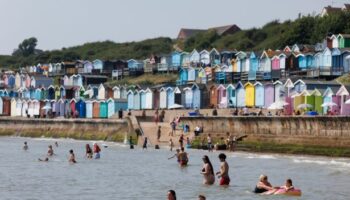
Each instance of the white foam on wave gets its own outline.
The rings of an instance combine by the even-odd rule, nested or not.
[[[235,152],[231,154],[229,154],[229,157],[234,157],[232,158],[236,157],[252,159],[278,159],[279,155],[263,154],[246,153],[242,152]]]
[[[341,167],[350,168],[350,164],[349,161],[345,161],[345,159],[335,160],[336,159],[326,160],[309,159],[305,158],[300,158],[296,159],[293,159],[293,162],[296,163],[316,164],[320,165],[337,166]]]

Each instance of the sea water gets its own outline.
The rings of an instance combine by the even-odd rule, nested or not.
[[[209,155],[215,171],[219,170],[218,152],[209,153],[201,150],[188,150],[190,159],[188,167],[180,168],[177,164],[175,159],[167,160],[174,153],[165,148],[158,150],[150,149],[144,150],[138,148],[131,150],[125,144],[99,142],[102,149],[100,160],[89,160],[85,158],[85,144],[89,143],[91,146],[93,141],[80,141],[65,139],[37,139],[10,137],[0,137],[0,199],[63,199],[135,199],[164,200],[168,190],[172,189],[176,191],[178,199],[196,199],[199,194],[205,195],[209,199],[221,200],[236,199],[249,200],[264,199],[306,199],[310,200],[335,199],[350,199],[350,159],[322,157],[267,154],[260,154],[237,152],[230,153],[225,151],[230,168],[231,185],[226,188],[218,186],[218,181],[212,186],[203,186],[201,171],[203,163],[201,159],[203,155]],[[260,174],[267,174],[270,182],[275,186],[283,185],[286,178],[291,178],[295,187],[302,190],[302,197],[265,196],[257,195],[252,192]],[[54,147],[55,155],[47,162],[39,162],[37,158],[45,158],[47,149],[50,144]],[[71,164],[67,162],[69,149],[73,149],[76,155],[77,164]],[[29,148],[28,152],[22,149],[24,140],[28,142]],[[56,140],[60,146],[54,146]],[[101,146],[105,143],[108,149]]]

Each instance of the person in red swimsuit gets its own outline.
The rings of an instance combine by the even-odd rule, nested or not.
[[[224,186],[225,186],[229,185],[230,181],[229,173],[229,167],[227,162],[226,161],[226,155],[224,153],[220,153],[218,157],[219,157],[221,163],[220,167],[220,171],[216,173],[218,176],[219,179],[220,177],[219,185]]]

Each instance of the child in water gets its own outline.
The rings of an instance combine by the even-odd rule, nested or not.
[[[70,153],[69,162],[72,163],[76,163],[75,156],[73,150],[72,149],[68,152]]]
[[[284,186],[281,186],[280,188],[285,190],[286,192],[291,190],[295,188],[294,187],[292,183],[292,180],[291,179],[287,179]]]
[[[28,146],[26,140],[24,143],[23,150],[26,150],[24,151],[28,150]]]

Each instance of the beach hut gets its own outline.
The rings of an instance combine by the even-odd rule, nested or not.
[[[108,103],[105,101],[100,101],[100,112],[99,114],[100,118],[108,118]]]
[[[146,97],[145,104],[145,109],[153,109],[153,99],[154,101],[153,95],[153,91],[149,88],[148,87],[145,91],[145,99]]]
[[[228,103],[228,107],[236,107],[237,103],[236,97],[236,93],[235,86],[231,84],[230,84],[226,87]]]
[[[275,98],[274,91],[274,87],[273,83],[267,83],[266,85],[265,83],[264,92],[264,102],[265,108],[268,108],[274,101],[274,96]]]
[[[8,76],[8,83],[7,87],[12,88],[16,87],[15,86],[16,79],[14,75],[12,74]]]
[[[3,110],[2,115],[6,116],[10,116],[11,114],[11,99],[7,97],[3,97],[2,99],[3,103]]]
[[[246,101],[245,98],[246,96],[244,87],[242,83],[240,82],[239,81],[236,87],[237,97],[237,107],[243,107],[247,106],[245,105]]]
[[[10,104],[11,102],[10,116],[12,117],[16,116],[17,108],[16,110],[17,103],[15,98],[12,98]]]
[[[314,89],[311,94],[313,96],[314,100],[314,105],[313,103],[314,108],[313,110],[320,114],[324,113],[323,112],[322,106],[321,106],[323,103],[323,99],[322,94],[318,89]]]
[[[98,92],[97,99],[102,100],[104,100],[106,96],[106,93],[105,88],[103,84],[100,84],[99,88],[98,86]]]
[[[32,101],[34,106],[33,109],[33,113],[34,117],[38,118],[40,115],[40,101],[35,99]]]
[[[160,96],[159,89],[157,88],[153,88],[152,91],[153,95],[152,93],[153,97],[153,107],[154,109],[158,109],[159,108],[160,100]]]
[[[339,109],[338,109],[340,105],[338,100],[335,99],[337,90],[337,88],[331,87],[327,87],[327,88],[324,92],[322,96],[323,98],[323,103],[328,103],[332,102],[337,104],[338,105],[329,107],[327,106],[323,107],[323,114],[326,114],[329,108],[333,113],[338,113],[339,111]]]
[[[141,90],[139,91],[140,99],[140,109],[145,109],[146,103],[146,94],[145,90]]]
[[[22,112],[23,102],[21,99],[16,99],[16,106],[15,111],[16,109],[15,116],[22,116]]]
[[[286,103],[284,107],[285,109],[284,108],[285,115],[289,115],[293,114],[293,99],[292,95],[298,94],[292,90],[295,86],[291,79],[287,79],[285,83],[284,82],[284,87],[286,90],[285,101]]]
[[[100,118],[100,102],[98,101],[93,101],[93,102],[92,106],[93,104],[93,108],[92,117],[95,118]]]
[[[218,103],[218,96],[217,91],[218,93],[216,85],[212,85],[209,90],[210,102],[210,107],[217,107]]]
[[[258,82],[257,81],[254,85],[255,89],[255,107],[259,107],[260,108],[264,107],[264,98],[265,98],[264,94],[265,90],[264,92],[264,87],[262,83]]]
[[[220,84],[217,88],[217,103],[219,108],[227,108],[228,103],[227,96],[227,91],[226,87],[222,84]]]
[[[165,87],[162,87],[159,92],[159,108],[162,109],[167,108],[167,91]]]
[[[133,106],[134,110],[139,110],[141,109],[140,100],[140,92],[137,90],[135,90],[134,93],[134,102]]]
[[[300,79],[298,80],[294,83],[294,86],[293,91],[297,93],[301,93],[302,91],[306,90],[306,86],[305,82]]]
[[[115,114],[115,103],[113,99],[111,98],[110,97],[107,101],[107,117],[110,118]]]
[[[86,103],[81,99],[80,99],[76,102],[75,107],[75,108],[78,113],[78,117],[81,118],[85,118],[86,116]]]
[[[187,81],[190,82],[191,82],[195,81],[197,76],[195,68],[191,67],[189,67],[188,70],[188,77]]]
[[[187,87],[183,89],[185,96],[185,101],[184,99],[185,105],[186,108],[190,108],[194,107],[192,105],[193,93],[190,87]]]
[[[294,109],[295,110],[302,110],[297,107],[302,104],[306,104],[307,102],[306,100],[308,96],[311,96],[311,91],[305,90],[300,93],[296,95],[295,95],[293,103]],[[308,102],[311,102],[312,101],[312,97],[308,99]]]
[[[194,49],[191,53],[189,59],[190,59],[190,63],[193,65],[194,65],[200,62],[200,55],[196,49]]]
[[[213,65],[220,64],[221,60],[220,59],[220,54],[214,47],[210,52],[210,63],[213,67]]]
[[[274,102],[279,102],[284,101],[285,93],[283,83],[280,81],[276,81],[272,84],[274,84]]]
[[[170,87],[169,86],[166,90],[167,107],[168,109],[174,105],[175,103],[175,98],[174,89]]]
[[[34,99],[39,100],[41,100],[42,96],[42,92],[41,88],[36,88],[38,89],[35,89]]]
[[[21,116],[23,117],[27,117],[28,111],[28,101],[24,100],[22,100],[22,111]],[[1,110],[2,108],[3,107],[0,108]]]
[[[132,90],[129,90],[127,94],[127,109],[132,110],[134,109],[134,95]]]
[[[337,105],[340,105],[340,115],[349,115],[350,113],[350,104],[345,104],[346,101],[350,98],[349,95],[350,87],[342,85],[339,89],[336,94],[340,100],[340,102],[334,102],[337,103],[341,103]]]
[[[53,100],[54,98],[55,100],[55,87],[52,85],[50,85],[47,90],[47,99]]]
[[[249,56],[249,65],[248,69],[244,69],[247,73],[248,71],[248,80],[251,81],[256,80],[256,73],[258,69],[259,65],[259,59],[258,54],[257,56],[255,52],[251,52]]]
[[[15,76],[15,88],[18,89],[21,87],[21,81],[22,83],[21,75],[17,72]]]
[[[116,99],[120,99],[121,97],[120,87],[116,86],[112,88],[113,90],[113,98]]]
[[[86,108],[86,112],[85,115],[86,113],[86,118],[93,118],[93,102],[95,102],[91,100],[87,100],[85,103]]]
[[[210,54],[207,50],[203,50],[199,53],[200,57],[200,63],[205,66],[209,65],[210,63]]]
[[[63,100],[62,98],[58,100],[59,109],[58,116],[63,117],[65,116],[65,100]]]
[[[70,109],[72,116],[77,117],[76,114],[77,113],[76,110],[77,112],[76,107],[77,100],[74,98],[70,100]]]
[[[58,101],[54,100],[50,100],[52,111],[52,115],[55,117],[59,115],[59,105]]]
[[[182,93],[180,88],[179,87],[175,87],[174,90],[174,97],[175,95],[174,100],[175,104],[182,105]]]
[[[126,87],[122,86],[121,85],[120,90],[121,99],[127,99],[127,92],[128,92]]]
[[[201,90],[199,86],[197,84],[193,84],[193,86],[191,88],[193,96],[192,101],[193,108],[199,108],[197,109],[203,108],[200,106],[203,106],[202,98],[201,94]]]
[[[249,82],[248,82],[244,85],[245,95],[245,105],[248,107],[254,107],[255,105],[255,89],[253,84]]]

